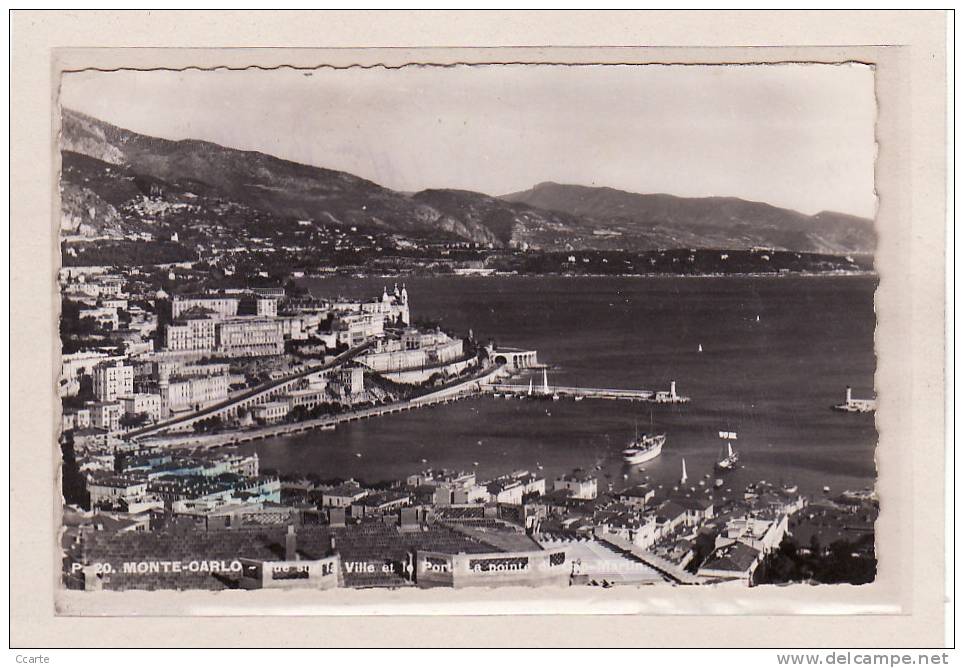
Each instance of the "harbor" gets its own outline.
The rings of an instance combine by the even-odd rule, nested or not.
[[[588,463],[599,466],[602,480],[648,483],[666,488],[678,484],[682,456],[695,479],[709,473],[712,486],[721,452],[720,429],[739,431],[740,466],[728,474],[721,492],[741,490],[750,482],[792,480],[803,493],[822,495],[824,485],[835,491],[866,487],[874,481],[875,428],[870,415],[833,413],[828,406],[843,399],[843,384],[853,384],[855,396],[867,396],[873,382],[873,280],[849,277],[797,278],[768,282],[747,278],[587,279],[576,284],[559,277],[409,278],[409,288],[427,296],[423,311],[459,331],[472,327],[483,341],[496,332],[504,343],[538,351],[539,360],[547,364],[549,396],[542,395],[544,374],[541,368],[494,380],[468,398],[397,412],[386,418],[341,422],[335,431],[303,431],[242,444],[243,451],[258,452],[264,465],[281,471],[316,470],[380,480],[396,478],[424,458],[433,466],[476,469],[480,475],[498,475],[505,460],[555,476]],[[677,394],[693,398],[690,403],[659,403],[657,399],[551,399],[553,389],[572,387],[668,391],[676,378]],[[667,433],[663,454],[639,467],[627,467],[621,453],[632,439],[636,421],[640,432]],[[825,308],[831,323],[855,321],[862,326],[857,336],[802,316],[813,294],[834,296]],[[623,295],[628,316],[603,333],[594,328],[610,307],[595,300],[600,292]],[[357,279],[360,285],[338,278],[308,283],[314,291],[381,290],[383,279]],[[639,338],[634,322],[652,323],[644,345],[637,351],[621,343]],[[500,304],[497,312],[475,308],[463,297],[467,292]],[[714,303],[699,298],[708,285],[719,295]],[[536,295],[543,305],[536,319],[531,310]],[[777,332],[782,338],[779,347],[765,345]],[[527,400],[531,377],[535,399]],[[840,353],[829,358],[823,353],[830,348]],[[754,321],[760,311],[762,327]]]

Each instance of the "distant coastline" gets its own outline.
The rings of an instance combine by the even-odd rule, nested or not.
[[[405,273],[361,273],[336,271],[328,273],[307,274],[298,279],[321,279],[337,277],[397,278],[401,277],[456,278],[529,278],[544,277],[567,278],[691,278],[695,279],[716,278],[776,278],[799,277],[819,278],[824,277],[879,277],[879,273],[874,270],[857,270],[853,271],[804,271],[783,273],[765,272],[671,273],[639,273],[605,274],[601,273],[519,272],[467,273],[462,274],[409,272]]]

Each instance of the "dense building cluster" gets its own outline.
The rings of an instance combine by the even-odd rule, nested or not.
[[[65,517],[65,580],[70,587],[89,589],[232,588],[437,587],[642,584],[668,581],[680,584],[754,584],[757,571],[797,530],[809,540],[799,550],[827,550],[812,536],[860,524],[871,537],[877,508],[873,497],[810,501],[783,488],[762,484],[749,486],[741,495],[716,499],[695,488],[655,489],[644,483],[618,489],[586,470],[576,470],[549,481],[537,472],[521,470],[482,480],[474,472],[428,469],[372,486],[356,480],[331,481],[261,474],[257,456],[201,450],[190,454],[143,447],[123,454],[86,477],[87,504],[69,505]]]
[[[283,287],[229,288],[198,293],[170,294],[138,276],[138,269],[89,272],[66,268],[62,275],[64,303],[61,331],[64,350],[59,390],[63,401],[63,431],[76,441],[108,443],[184,415],[199,414],[265,387],[265,394],[235,410],[210,413],[210,420],[192,422],[189,427],[263,425],[305,416],[323,406],[346,407],[386,399],[385,384],[367,384],[367,374],[375,374],[392,383],[417,385],[462,374],[479,361],[465,350],[463,340],[436,329],[421,330],[412,326],[407,288],[396,285],[375,299],[321,299],[300,293],[289,295]],[[354,359],[336,363],[339,353],[355,348]],[[297,379],[275,392],[271,386],[287,379]]]

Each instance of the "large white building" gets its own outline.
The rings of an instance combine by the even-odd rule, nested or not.
[[[284,352],[284,337],[281,322],[276,318],[254,316],[229,318],[215,317],[206,312],[193,311],[165,327],[165,349],[169,351],[194,351],[214,353],[228,357],[279,355]]]
[[[209,352],[214,349],[216,341],[216,320],[198,311],[194,311],[190,314],[179,319],[165,327],[165,335],[164,346],[167,351],[198,351]]]
[[[116,362],[99,364],[93,370],[93,386],[94,394],[98,401],[105,402],[115,401],[121,396],[133,394],[134,370],[133,366],[126,365],[120,361]]]
[[[591,500],[596,498],[598,493],[598,483],[597,478],[581,470],[575,470],[569,474],[561,476],[554,481],[554,489],[564,489],[570,491],[573,499]]]
[[[227,399],[230,382],[230,377],[226,375],[212,375],[208,376],[199,376],[162,378],[158,383],[161,405],[161,413],[163,417],[181,411],[198,410],[210,405]]]
[[[212,317],[224,318],[237,316],[240,302],[240,297],[232,296],[213,294],[174,296],[170,303],[170,314],[172,321],[183,317],[187,312],[199,309],[204,309],[211,312]]]
[[[264,318],[251,317],[227,320],[217,323],[215,349],[217,353],[229,357],[237,357],[279,355],[284,353],[284,339],[281,323],[273,318]]]
[[[120,430],[120,419],[123,413],[123,407],[120,402],[113,401],[109,402],[97,402],[88,404],[87,408],[90,410],[91,422],[91,426],[111,432]]]
[[[390,373],[408,370],[440,366],[462,358],[464,354],[464,344],[462,339],[455,339],[440,331],[423,332],[413,328],[406,328],[399,338],[386,338],[378,340],[370,351],[359,357],[358,361],[370,369],[382,373]]]
[[[125,415],[138,415],[142,414],[147,415],[150,420],[156,422],[161,419],[161,398],[159,394],[139,393],[135,393],[130,395],[119,397]]]

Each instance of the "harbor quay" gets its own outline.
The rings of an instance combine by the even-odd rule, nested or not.
[[[195,447],[216,448],[316,430],[324,431],[333,430],[339,425],[380,417],[395,415],[416,409],[447,404],[479,396],[512,397],[523,399],[562,398],[581,400],[586,398],[597,399],[614,399],[668,403],[686,403],[690,398],[669,393],[640,390],[615,390],[553,386],[549,386],[549,392],[529,393],[527,386],[505,384],[499,381],[513,372],[497,366],[480,377],[457,383],[448,388],[413,399],[360,408],[348,409],[339,414],[297,422],[244,428],[216,433],[157,433],[136,438],[143,444],[159,447]],[[664,394],[670,395],[666,400],[658,398]]]

